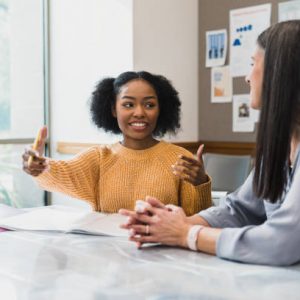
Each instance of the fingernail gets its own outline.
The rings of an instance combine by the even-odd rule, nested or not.
[[[146,202],[142,200],[137,200],[136,203],[135,208],[134,210],[139,213],[144,213],[146,211],[146,207],[150,205]]]

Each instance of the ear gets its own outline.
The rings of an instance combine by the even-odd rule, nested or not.
[[[117,114],[116,111],[115,106],[114,104],[111,108],[111,110],[113,117],[117,118]]]

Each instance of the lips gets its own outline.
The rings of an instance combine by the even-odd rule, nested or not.
[[[145,129],[148,125],[147,123],[143,122],[133,122],[128,124],[134,129],[137,130],[141,130]]]

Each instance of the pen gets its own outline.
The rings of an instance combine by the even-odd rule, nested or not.
[[[32,148],[33,150],[37,150],[38,146],[38,145],[40,141],[41,130],[39,130],[37,135],[34,141]],[[31,155],[28,160],[28,166],[30,166],[32,162],[33,158]]]

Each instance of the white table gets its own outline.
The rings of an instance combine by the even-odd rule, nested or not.
[[[5,300],[51,300],[70,299],[74,300],[119,299],[219,299],[245,299],[266,299],[279,300],[300,299],[300,264],[289,267],[273,267],[241,264],[222,260],[216,257],[191,251],[160,246],[147,247],[142,250],[137,250],[134,244],[122,238],[117,238],[81,235],[70,234],[18,232],[5,232],[0,234],[0,299]]]

